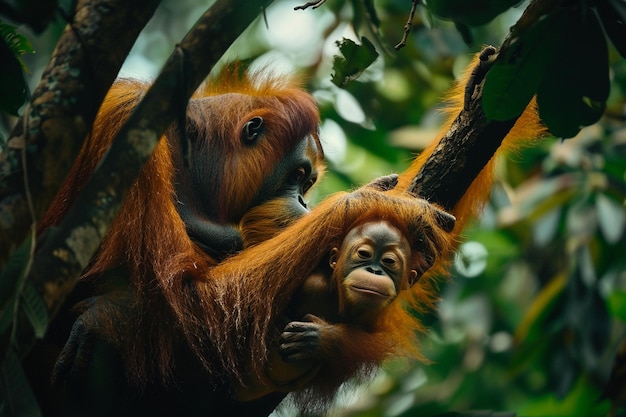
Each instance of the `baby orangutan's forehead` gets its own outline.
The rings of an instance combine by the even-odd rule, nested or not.
[[[410,246],[405,236],[394,226],[388,222],[383,220],[379,221],[372,221],[364,223],[352,229],[346,236],[344,240],[345,243],[352,243],[356,240],[370,241],[378,246],[397,245],[403,250],[409,251]]]

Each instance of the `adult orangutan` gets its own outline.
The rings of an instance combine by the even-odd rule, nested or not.
[[[323,156],[318,134],[319,116],[314,99],[299,87],[299,79],[273,76],[266,71],[239,76],[233,71],[224,71],[217,81],[203,87],[188,104],[185,120],[173,125],[166,133],[138,179],[88,270],[66,304],[69,312],[64,310],[51,325],[44,344],[46,352],[52,346],[64,344],[79,309],[73,307],[78,301],[84,307],[99,294],[109,292],[117,285],[127,294],[131,285],[143,292],[145,283],[155,280],[165,280],[191,253],[200,250],[210,255],[201,261],[213,265],[225,256],[242,248],[238,225],[241,216],[252,207],[269,206],[272,214],[280,212],[287,223],[307,212],[305,196],[324,171]],[[87,181],[123,124],[146,91],[148,84],[138,80],[120,79],[111,88],[99,112],[92,130],[63,186],[39,225],[41,231],[59,222]],[[120,282],[104,278],[114,268],[125,272]],[[40,362],[29,362],[37,374],[41,373]],[[36,349],[31,357],[37,357],[42,349]]]

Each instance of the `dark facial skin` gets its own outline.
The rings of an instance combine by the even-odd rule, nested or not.
[[[304,197],[317,181],[323,156],[321,150],[312,136],[307,136],[299,144],[276,165],[273,173],[264,180],[255,199],[251,202],[251,206],[257,206],[273,199],[284,199],[284,207],[292,213],[294,219],[301,216],[309,211]]]
[[[341,288],[345,309],[343,313],[344,320],[361,323],[365,322],[394,300],[402,286],[406,284],[411,277],[416,275],[416,271],[409,269],[409,261],[411,257],[411,250],[408,241],[395,227],[384,221],[376,221],[363,224],[351,230],[345,237],[341,247],[333,249],[330,263],[332,268],[342,267],[339,276],[342,277]]]
[[[244,123],[240,135],[238,147],[209,149],[208,144],[219,143],[224,139],[207,138],[195,132],[192,124],[185,138],[180,142],[185,145],[175,150],[181,152],[179,165],[185,168],[177,170],[176,189],[179,213],[185,224],[188,235],[200,247],[215,259],[222,259],[225,255],[242,250],[243,244],[237,225],[244,214],[254,207],[261,206],[269,202],[279,202],[281,216],[285,219],[294,220],[309,212],[305,197],[323,171],[323,153],[318,140],[313,132],[295,140],[295,146],[285,154],[277,154],[271,163],[261,160],[255,162],[262,166],[262,172],[243,165],[236,170],[229,168],[237,158],[227,159],[228,152],[235,156],[263,146],[266,135],[275,134],[269,131],[263,118],[256,116]],[[236,203],[225,204],[220,195],[234,192],[232,183],[242,182],[235,188],[252,187],[257,191]],[[222,153],[227,154],[223,158],[211,159]],[[263,180],[259,184],[254,181],[261,176]],[[256,173],[249,179],[250,171]]]

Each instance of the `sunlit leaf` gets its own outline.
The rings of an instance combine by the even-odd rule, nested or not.
[[[337,112],[342,118],[348,121],[359,124],[365,122],[366,116],[360,104],[351,93],[340,88],[337,92],[334,105]]]
[[[560,208],[567,202],[571,200],[576,194],[577,190],[574,188],[576,184],[572,184],[572,177],[565,175],[542,180],[538,182],[531,188],[527,191],[527,195],[519,205],[520,213],[520,217],[537,221],[545,215]]]
[[[21,59],[20,56],[27,53],[33,53],[35,52],[29,39],[17,31],[17,27],[5,23],[0,21],[0,39],[4,40],[13,54],[19,61],[24,71],[28,73],[27,67]]]
[[[557,206],[552,210],[548,211],[536,221],[532,224],[534,242],[539,246],[545,246],[551,241],[557,233],[562,211],[561,207]]]
[[[567,232],[571,238],[577,238],[580,236],[590,236],[594,234],[596,230],[598,221],[595,207],[590,199],[583,198],[574,203],[567,212],[566,222]]]
[[[375,48],[371,42],[366,38],[362,36],[362,44],[358,45],[350,39],[344,39],[340,42],[337,42],[342,56],[335,56],[333,66],[334,72],[332,76],[332,82],[339,87],[343,87],[360,76],[364,70],[372,64],[378,56]]]
[[[619,241],[623,234],[626,223],[626,214],[624,211],[624,207],[605,195],[600,193],[596,197],[596,205],[598,217],[598,225],[604,237],[609,243],[614,244]]]
[[[557,301],[559,296],[562,294],[567,282],[567,276],[563,273],[556,276],[545,286],[541,290],[535,298],[532,304],[527,310],[525,315],[515,332],[515,339],[521,341],[529,339],[532,331],[532,337],[538,337],[540,333],[541,322],[542,318],[546,316]]]
[[[472,278],[481,274],[485,269],[487,265],[488,251],[482,243],[475,241],[471,241],[469,242],[465,242],[460,246],[455,258],[455,267],[458,272],[465,277]]]
[[[552,393],[547,393],[533,397],[519,408],[518,412],[520,417],[527,416],[574,417],[572,416],[581,417],[589,416],[588,410],[597,410],[596,416],[606,416],[607,409],[598,410],[598,402],[599,392],[593,389],[591,384],[583,377],[579,377],[575,383],[572,390],[567,394],[565,398],[559,398]]]

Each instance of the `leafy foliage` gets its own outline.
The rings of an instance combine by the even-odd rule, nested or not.
[[[560,41],[572,27],[568,27],[570,17],[566,14],[553,14],[536,22],[526,31],[519,36],[512,48],[496,62],[487,75],[484,90],[484,109],[487,117],[497,120],[509,120],[521,114],[537,91],[543,77],[551,68],[554,57],[562,46]]]
[[[602,27],[594,8],[573,7],[569,8],[558,8],[543,17],[526,30],[521,29],[512,49],[497,63],[487,76],[484,105],[487,116],[496,120],[509,120],[520,114],[536,93],[540,116],[555,136],[567,138],[575,136],[582,126],[588,126],[598,121],[604,111],[609,93],[608,51]],[[620,34],[626,38],[626,27]],[[621,28],[614,27],[617,34]]]
[[[29,91],[23,73],[27,69],[20,56],[26,53],[33,53],[34,51],[28,39],[17,32],[16,27],[12,26],[0,21],[0,60],[3,64],[0,67],[0,110],[13,115],[18,115],[18,110],[25,102],[29,97]]]
[[[375,411],[352,411],[349,416],[387,415],[402,416],[417,415],[434,416],[447,410],[485,409],[514,410],[518,416],[606,416],[610,405],[601,395],[604,390],[624,390],[623,380],[606,386],[617,343],[626,335],[624,315],[625,263],[622,254],[626,247],[626,216],[622,203],[626,198],[623,180],[626,170],[626,150],[619,138],[626,130],[606,122],[583,131],[569,142],[552,142],[530,149],[507,163],[509,198],[497,188],[485,218],[468,233],[468,244],[482,246],[488,255],[482,258],[467,256],[465,266],[458,265],[451,280],[442,291],[442,302],[429,339],[425,344],[427,357],[434,363],[425,366],[393,365],[373,384],[373,392],[377,395]],[[405,404],[401,411],[389,407],[399,402]]]
[[[362,45],[358,45],[350,39],[344,39],[340,42],[337,42],[340,52],[343,56],[336,55],[333,68],[335,72],[332,76],[332,82],[339,87],[343,87],[360,76],[365,69],[371,65],[378,56],[378,54],[372,43],[366,37],[362,37]]]
[[[487,23],[519,2],[519,0],[480,0],[471,2],[460,0],[429,0],[427,4],[430,12],[443,19],[448,19],[461,24],[469,26],[475,26],[482,25]]]
[[[597,11],[603,24],[603,26],[608,36],[621,56],[626,58],[626,39],[624,36],[626,29],[626,3],[620,0],[597,1]]]
[[[570,27],[563,33],[569,33],[567,40],[555,52],[552,64],[543,77],[537,91],[537,100],[541,117],[555,135],[566,138],[575,136],[579,131],[581,126],[588,126],[598,121],[604,112],[610,89],[607,46],[600,23],[594,14],[582,15],[576,14],[572,16],[565,16]],[[581,48],[584,52],[584,60],[580,56]]]

